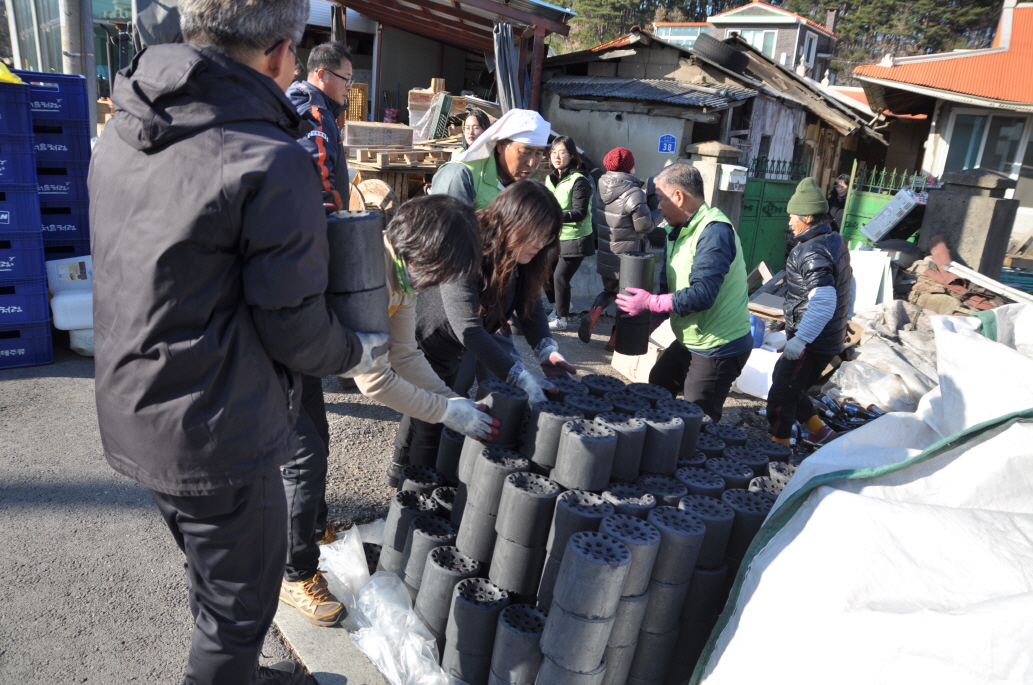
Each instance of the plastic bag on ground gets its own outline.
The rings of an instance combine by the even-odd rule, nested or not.
[[[914,412],[918,405],[918,400],[912,396],[906,384],[895,374],[887,373],[861,361],[852,361],[842,363],[821,391],[836,400],[851,398],[862,404],[874,404],[890,412]]]
[[[937,385],[936,381],[918,369],[908,358],[902,347],[892,345],[880,338],[876,338],[861,346],[857,355],[856,360],[867,364],[887,373],[897,375],[907,388],[910,395],[916,407],[919,400]]]
[[[362,536],[358,527],[354,526],[335,542],[320,547],[320,558],[319,567],[325,574],[330,592],[346,606],[349,618],[345,618],[345,627],[349,627],[350,617],[354,614],[359,594],[370,578],[362,543]]]
[[[351,633],[354,642],[378,668],[390,685],[452,685],[452,679],[440,668],[437,642],[415,614],[407,591],[397,575],[379,571],[373,575],[359,594],[356,609],[356,618],[359,628]]]

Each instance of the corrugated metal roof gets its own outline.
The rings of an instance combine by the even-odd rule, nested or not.
[[[1033,6],[1024,3],[1013,9],[1010,41],[1006,50],[962,52],[925,56],[913,62],[891,66],[869,65],[857,67],[854,71],[855,75],[882,79],[996,100],[1028,104],[1033,103],[1033,78],[1029,75],[1033,64]]]
[[[732,102],[756,96],[757,92],[747,88],[729,86],[715,87],[702,86],[672,79],[641,79],[585,76],[558,76],[545,83],[544,87],[560,96],[577,97],[608,98],[656,102],[670,105],[717,109],[726,107]]]

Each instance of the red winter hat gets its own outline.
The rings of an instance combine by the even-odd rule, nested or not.
[[[611,172],[617,172],[630,173],[635,166],[635,162],[633,154],[629,149],[621,147],[613,149],[606,154],[603,160],[603,164],[606,169]]]

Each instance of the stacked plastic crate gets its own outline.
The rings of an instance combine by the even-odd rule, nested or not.
[[[89,254],[88,200],[87,179],[90,156],[89,112],[84,78],[80,76],[21,71],[14,72],[29,85],[30,103],[41,220],[45,259],[52,260]]]
[[[36,157],[33,138],[30,89],[27,85],[0,83],[0,369],[53,362],[53,357],[37,177]]]

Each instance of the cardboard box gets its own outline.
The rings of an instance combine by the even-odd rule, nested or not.
[[[344,138],[344,145],[351,147],[361,147],[391,145],[409,147],[413,146],[413,138],[414,132],[412,128],[402,124],[391,124],[375,122],[348,121],[345,127]]]
[[[659,357],[669,345],[675,342],[675,337],[669,320],[666,320],[651,333],[646,354],[637,356],[630,356],[614,353],[611,363],[611,367],[633,382],[648,383],[649,374]]]

